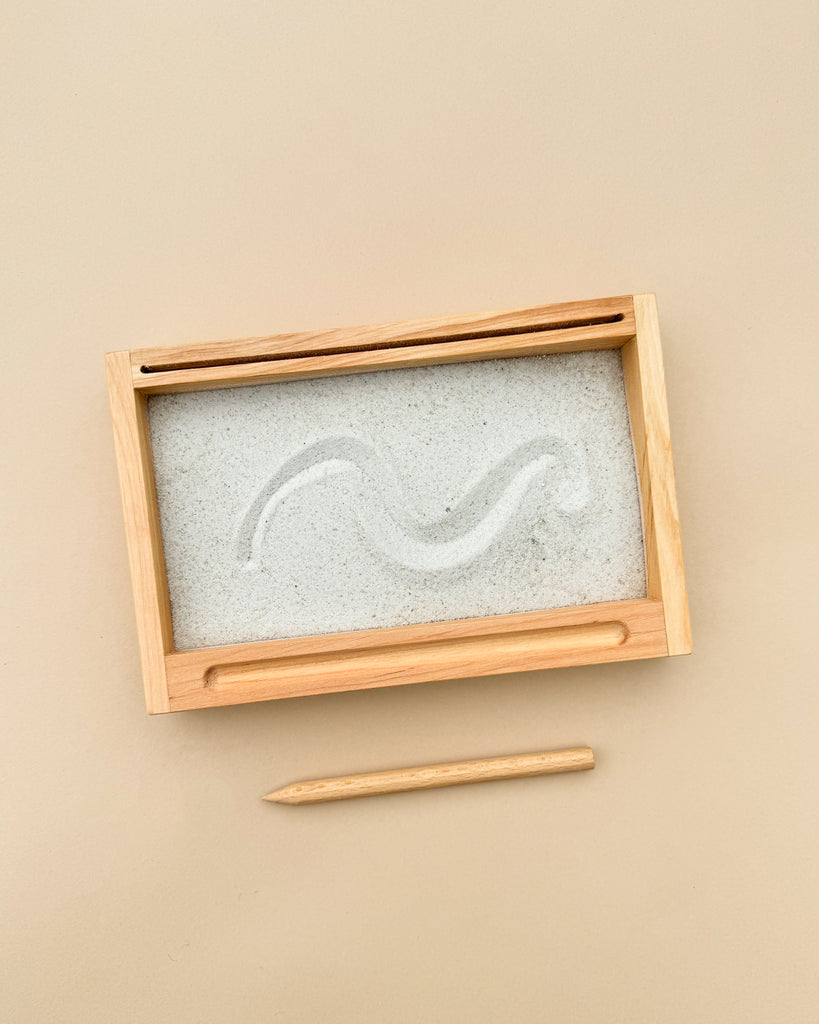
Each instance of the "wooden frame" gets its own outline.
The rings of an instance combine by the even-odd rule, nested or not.
[[[691,645],[656,303],[653,295],[633,295],[504,312],[185,346],[108,353],[106,364],[140,642],[147,707],[150,714],[336,691],[688,653]],[[237,386],[401,367],[605,348],[620,348],[641,493],[647,568],[647,598],[587,606],[179,651],[175,651],[147,424],[147,397],[152,394]]]

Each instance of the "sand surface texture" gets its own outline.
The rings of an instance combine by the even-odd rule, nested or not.
[[[644,552],[638,492],[619,352],[597,351],[425,367],[156,397],[149,399],[150,427],[177,649],[559,607],[645,596]]]

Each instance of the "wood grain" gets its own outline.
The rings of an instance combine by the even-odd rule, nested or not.
[[[111,410],[141,655],[147,709],[150,714],[170,711],[165,672],[165,655],[173,647],[171,615],[155,492],[144,397],[133,391],[128,353],[118,352],[105,356]]]
[[[341,777],[327,778],[294,783],[266,795],[263,799],[272,802],[295,805],[334,801],[345,799],[452,786],[497,780],[590,770],[595,766],[593,750],[588,747],[448,763],[399,769]]]
[[[589,320],[612,322],[620,318],[628,335],[634,334],[633,304],[629,295],[520,309],[392,322],[378,324],[274,335],[237,340],[139,349],[130,351],[131,366],[140,373],[143,366],[158,370],[168,370],[207,364],[222,366],[297,356],[339,354],[343,352],[405,347],[420,344],[484,338],[498,338],[523,331],[533,333],[539,326],[554,329]]]
[[[647,595],[663,603],[669,655],[689,654],[692,646],[674,473],[658,316],[655,295],[634,295],[636,336],[621,349],[627,398],[637,461],[642,503],[647,564]]]
[[[211,648],[168,654],[165,659],[171,710],[242,703],[347,690],[410,684],[445,678],[456,679],[556,667],[663,656],[667,653],[662,603],[643,599],[501,616],[495,616]]]
[[[146,393],[165,393],[241,386],[426,365],[539,355],[551,353],[621,347],[634,335],[634,322],[618,321],[601,325],[577,327],[545,332],[531,332],[506,336],[419,344],[415,346],[366,348],[328,354],[315,354],[234,364],[228,373],[223,365],[163,371],[143,374],[138,367],[132,367],[134,388]]]

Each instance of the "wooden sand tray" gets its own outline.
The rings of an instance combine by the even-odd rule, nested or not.
[[[184,346],[113,352],[105,357],[138,626],[147,708],[151,714],[345,690],[689,653],[691,644],[657,313],[654,295],[635,295],[545,306],[531,309]],[[523,612],[179,649],[175,646],[171,596],[163,545],[148,405],[149,396],[322,378],[431,365],[505,359],[619,348],[639,486],[645,556],[645,597]]]

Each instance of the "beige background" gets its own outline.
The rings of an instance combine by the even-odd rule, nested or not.
[[[434,3],[85,3],[5,4],[4,183],[3,441],[2,936],[0,1016],[11,1023],[307,1022],[542,1022],[655,1024],[812,1022],[817,1018],[817,723],[815,483],[816,360],[814,4],[623,5]],[[346,694],[152,718],[145,717],[102,360],[104,350],[508,307],[637,291],[659,294],[695,644],[693,657]],[[324,774],[585,743],[598,751],[596,772],[299,809],[263,805],[260,794],[290,780]]]

